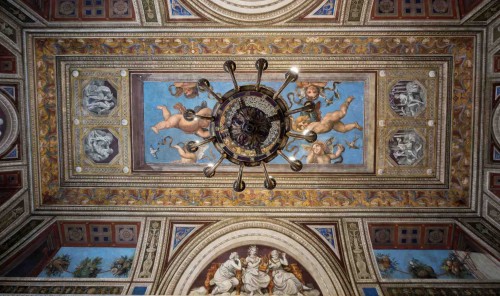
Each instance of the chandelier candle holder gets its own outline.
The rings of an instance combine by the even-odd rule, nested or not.
[[[221,155],[218,161],[214,164],[204,168],[205,177],[211,178],[215,175],[217,167],[226,159],[240,167],[237,178],[233,185],[233,189],[237,192],[243,191],[246,186],[243,180],[243,171],[245,166],[254,167],[262,165],[264,172],[264,187],[269,190],[276,188],[276,181],[268,172],[266,164],[279,155],[283,157],[289,164],[292,171],[298,172],[303,168],[302,161],[287,157],[282,150],[287,144],[289,137],[303,139],[310,143],[316,141],[317,133],[307,130],[302,133],[291,132],[291,115],[300,112],[310,112],[314,110],[315,104],[309,101],[299,108],[290,110],[281,94],[288,84],[294,82],[298,79],[298,68],[291,68],[285,75],[285,81],[277,91],[261,84],[262,74],[269,67],[266,59],[261,58],[256,61],[257,79],[255,84],[239,86],[235,77],[236,63],[230,59],[224,63],[224,71],[230,74],[234,88],[225,93],[222,97],[213,91],[208,80],[203,78],[198,81],[198,86],[201,91],[206,91],[217,100],[210,117],[198,115],[191,109],[184,111],[184,118],[189,121],[198,120],[207,120],[211,122],[209,127],[211,136],[199,141],[188,141],[187,150],[193,153],[201,146],[212,142]]]

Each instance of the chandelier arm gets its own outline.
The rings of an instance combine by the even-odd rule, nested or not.
[[[289,164],[291,169],[296,172],[300,171],[302,169],[303,165],[301,161],[299,160],[292,160],[281,151],[283,150],[277,150],[278,154],[284,158]]]
[[[227,156],[225,155],[227,154],[221,154],[221,156],[217,162],[212,166],[205,167],[203,170],[204,173],[207,178],[212,178],[215,174],[217,168]]]
[[[316,141],[317,139],[317,134],[313,131],[306,131],[306,132],[302,134],[291,132],[287,132],[287,136],[305,140],[310,143],[312,143]]]
[[[245,189],[246,185],[244,181],[242,180],[244,164],[242,161],[240,164],[240,166],[237,179],[236,180],[233,184],[233,187],[234,191],[238,192],[242,192]]]
[[[313,111],[315,107],[315,103],[310,101],[306,101],[304,104],[304,106],[296,109],[290,110],[288,110],[285,114],[285,116],[289,116],[296,113],[303,112],[311,112]]]
[[[192,153],[195,153],[198,149],[201,146],[214,141],[216,139],[215,136],[212,136],[208,138],[203,140],[204,141],[197,142],[193,141],[189,141],[186,145],[188,151]]]
[[[277,183],[276,184],[276,180],[273,177],[269,176],[266,166],[265,162],[262,162],[265,178],[264,183],[264,187],[269,190],[271,190],[275,188]]]
[[[192,121],[198,119],[202,119],[211,121],[215,120],[213,116],[209,116],[199,115],[192,109],[187,109],[183,114],[184,119],[185,119],[188,121]]]
[[[210,84],[208,80],[203,78],[199,80],[198,81],[198,86],[200,90],[209,92],[219,103],[223,103],[225,100],[226,99],[222,98],[210,88]]]
[[[260,90],[260,85],[263,72],[267,69],[268,65],[267,59],[261,58],[257,60],[255,65],[258,72],[257,75],[257,79],[255,87],[255,90],[258,91]]]
[[[229,60],[224,63],[224,71],[230,74],[232,81],[234,85],[234,89],[238,92],[239,91],[239,87],[237,81],[235,77],[234,71],[236,70],[236,65],[234,61],[230,60]]]
[[[294,82],[298,79],[298,73],[290,70],[285,74],[285,81],[281,86],[278,91],[274,94],[273,99],[275,99],[276,100],[284,89],[289,83]]]

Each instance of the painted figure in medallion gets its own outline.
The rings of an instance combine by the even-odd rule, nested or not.
[[[84,105],[87,109],[90,112],[97,115],[107,115],[116,107],[117,99],[115,95],[116,91],[112,90],[109,83],[105,81],[101,80],[93,80],[83,89],[83,97]]]
[[[250,296],[254,295],[255,291],[258,294],[262,294],[261,288],[265,288],[269,285],[270,279],[269,275],[258,269],[262,262],[262,258],[257,255],[258,251],[257,246],[253,245],[248,248],[248,255],[245,260],[246,264],[246,268],[244,269],[242,277],[243,287],[244,290],[250,293]]]
[[[414,117],[418,115],[425,109],[426,105],[426,100],[424,88],[416,81],[400,81],[395,84],[391,91],[389,95],[391,109],[400,116],[407,117]]]
[[[298,278],[292,273],[284,270],[288,265],[288,261],[286,257],[286,253],[281,253],[281,259],[279,251],[273,250],[271,253],[271,257],[269,261],[269,269],[272,270],[272,274],[274,286],[272,291],[274,295],[300,295],[304,291],[311,290],[311,288],[304,286]]]
[[[412,130],[403,130],[398,132],[389,140],[389,145],[391,152],[391,157],[396,161],[398,165],[412,165],[420,161],[423,157],[423,146],[424,144],[422,138]]]
[[[85,153],[93,160],[97,162],[102,162],[108,159],[115,151],[110,147],[115,138],[113,136],[111,133],[104,130],[95,129],[90,132],[86,138],[84,143]]]
[[[216,285],[213,289],[211,294],[214,295],[230,292],[239,284],[239,280],[236,277],[236,271],[242,269],[242,265],[237,252],[230,253],[229,259],[220,265],[215,274],[213,279],[210,281],[210,285]]]

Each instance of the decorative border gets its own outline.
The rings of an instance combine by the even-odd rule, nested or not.
[[[165,248],[164,239],[165,233],[165,221],[158,219],[148,220],[148,223],[144,231],[144,239],[145,243],[140,255],[136,257],[141,258],[139,259],[134,279],[143,280],[152,280],[154,279],[153,275],[156,275],[158,269],[161,261],[160,257],[161,257],[160,251]]]
[[[427,284],[414,284],[412,285],[404,283],[406,284],[400,284],[382,285],[382,288],[384,295],[389,296],[412,295],[453,295],[460,296],[473,295],[494,296],[498,295],[498,291],[500,290],[500,285],[473,286],[470,284],[453,284],[453,287],[450,287],[450,284],[446,284],[446,287],[443,287],[443,283],[433,285]]]
[[[235,46],[236,54],[243,56],[257,52],[279,57],[302,56],[304,52],[314,55],[327,56],[344,53],[347,48],[357,48],[350,54],[372,57],[394,53],[393,43],[397,41],[402,51],[395,51],[409,56],[442,54],[455,57],[459,62],[464,58],[475,62],[475,49],[477,41],[475,34],[465,33],[456,34],[420,33],[402,33],[398,36],[389,36],[379,33],[366,33],[364,38],[354,33],[337,33],[317,34],[314,38],[307,37],[302,33],[296,34],[293,39],[289,39],[290,33],[255,34],[247,33],[243,36],[233,33],[220,35],[216,33],[206,34],[203,39],[197,35],[190,37],[174,34],[142,34],[140,40],[133,34],[126,36],[127,40],[109,39],[114,34],[85,39],[86,47],[80,49],[78,39],[66,34],[37,34],[28,36],[28,48],[34,53],[29,55],[29,77],[40,82],[38,90],[30,83],[30,93],[38,102],[30,107],[32,124],[32,135],[33,143],[34,187],[36,207],[45,204],[57,204],[62,197],[75,198],[82,194],[92,196],[90,203],[105,203],[106,197],[115,192],[121,195],[120,204],[128,204],[137,193],[135,189],[120,188],[70,189],[59,190],[59,160],[46,157],[54,153],[55,146],[48,142],[60,141],[57,132],[56,93],[44,91],[46,85],[55,83],[56,78],[53,71],[55,54],[117,55],[148,55],[150,59],[157,55],[186,55],[192,47],[191,65],[195,56],[219,52],[212,41],[223,36]],[[435,207],[454,207],[465,208],[474,205],[471,195],[475,181],[471,179],[471,166],[460,165],[459,159],[450,159],[453,174],[450,180],[450,189],[410,190],[325,190],[301,193],[293,190],[276,190],[271,193],[259,190],[248,190],[238,198],[233,198],[234,193],[227,189],[185,189],[141,190],[140,200],[135,199],[134,204],[151,204],[163,195],[163,205],[177,206],[188,205],[192,197],[209,196],[210,206],[233,206],[250,205],[315,207],[349,205],[356,207],[371,205],[373,200],[378,200],[378,206]],[[474,108],[478,102],[473,99],[474,63],[469,66],[457,66],[450,75],[454,80],[456,91],[451,101],[450,111],[459,106],[466,116],[454,113],[451,119],[451,154],[457,153],[473,159],[472,148],[476,133],[473,123],[476,115]],[[149,40],[158,46],[153,54],[142,40]],[[128,52],[130,42],[138,42],[136,51]],[[303,51],[293,52],[292,46],[302,45]],[[195,48],[202,44],[208,49],[199,53]],[[326,200],[317,200],[317,193],[325,195]],[[306,180],[298,186],[307,186],[310,182]],[[269,196],[284,196],[279,201]],[[167,36],[177,38],[173,44],[170,40]],[[107,46],[113,46],[113,51],[106,51]],[[273,50],[274,46],[282,47],[280,51]],[[187,51],[178,51],[179,47],[185,47]],[[427,44],[425,48],[421,47],[423,43]],[[182,184],[183,180],[173,186]]]
[[[370,264],[367,248],[367,239],[361,224],[362,223],[360,219],[345,219],[343,222],[344,236],[347,246],[346,250],[347,250],[348,259],[351,269],[351,273],[354,277],[356,282],[361,283],[374,282],[375,278],[372,264]]]
[[[29,282],[31,283],[9,282],[0,282],[0,293],[13,294],[55,294],[87,294],[85,295],[94,294],[121,295],[126,288],[127,290],[128,284],[118,283],[71,283],[65,282],[61,283],[55,282],[39,283]]]

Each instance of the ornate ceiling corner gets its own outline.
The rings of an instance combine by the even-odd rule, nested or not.
[[[483,25],[488,24],[492,21],[497,19],[500,14],[500,2],[496,1],[485,1],[480,5],[479,5],[465,17],[462,19],[462,23],[473,24],[479,24]]]
[[[20,51],[18,51],[17,45],[13,45],[9,42],[4,40],[8,38],[0,34],[0,41],[4,41],[0,45],[0,66],[1,64],[0,73],[0,79],[11,79],[9,78],[17,79],[22,78],[23,72],[24,70],[22,66],[23,64],[22,56]]]
[[[50,0],[43,1],[23,0],[12,0],[12,2],[17,4],[21,7],[22,7],[28,11],[33,15],[38,17],[41,21],[50,19],[49,18],[49,14],[51,13],[50,9],[51,5],[54,1]]]
[[[16,22],[12,20],[10,16],[4,13],[0,9],[0,36],[2,36],[2,42],[8,42],[11,46],[16,48],[17,51],[22,52],[21,45],[22,47],[21,36],[21,28]]]
[[[14,19],[17,23],[23,27],[36,27],[43,26],[46,22],[38,13],[34,12],[31,8],[27,8],[23,2],[19,3],[19,0],[6,0],[1,2],[0,3],[0,9],[7,13],[11,15],[12,19]]]
[[[325,245],[329,248],[340,261],[344,261],[344,257],[340,255],[343,251],[340,247],[341,243],[340,238],[340,223],[302,223],[306,227],[319,238],[320,238]]]
[[[498,229],[500,229],[500,199],[498,198],[494,199],[486,195],[483,197],[482,216],[491,223]]]
[[[194,21],[205,20],[204,18],[200,17],[198,12],[191,7],[189,1],[175,0],[165,0],[166,4],[165,3],[166,13],[166,22],[185,21]]]
[[[286,25],[293,26],[300,26],[304,25],[313,26],[323,26],[326,24],[332,26],[340,24],[344,14],[346,1],[342,0],[322,0],[319,2],[317,2],[316,6],[310,7],[310,10],[305,10],[298,16],[295,19],[287,21]]]
[[[0,266],[12,255],[18,250],[25,247],[29,244],[29,240],[35,237],[53,224],[50,223],[51,217],[38,217],[30,216],[28,219],[11,231],[11,235],[3,238],[0,242]]]
[[[169,220],[168,240],[167,243],[168,248],[167,249],[166,264],[164,264],[164,267],[168,266],[168,264],[172,259],[182,248],[185,244],[196,236],[199,231],[206,226],[214,222],[210,222],[200,223],[200,221]]]
[[[28,183],[27,168],[18,166],[14,168],[12,167],[0,167],[0,211],[9,206],[13,203],[16,203],[18,200],[25,199],[27,195],[26,191],[28,187]],[[25,203],[25,206],[29,208],[29,203]]]
[[[486,190],[484,190],[492,196],[498,198],[500,198],[500,173],[495,170],[485,170],[484,175],[485,173],[485,177],[483,182],[483,186],[484,186]]]
[[[500,229],[492,225],[483,218],[458,218],[459,222],[463,225],[463,229],[468,231],[471,234],[477,237],[482,242],[484,246],[491,250],[492,254],[498,258],[500,255]]]
[[[25,192],[17,198],[12,199],[12,202],[6,203],[2,205],[0,215],[0,234],[5,237],[10,233],[30,215],[29,202],[29,193]]]
[[[498,19],[492,22],[488,25],[488,29],[487,48],[489,55],[494,54],[499,51],[500,51],[500,18],[498,18]]]

